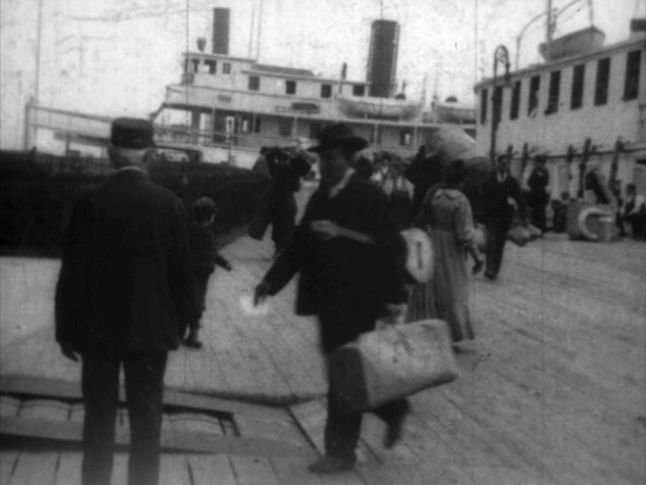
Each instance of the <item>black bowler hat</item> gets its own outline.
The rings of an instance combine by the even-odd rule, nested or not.
[[[318,136],[319,145],[309,148],[308,151],[320,153],[320,152],[330,148],[341,147],[346,147],[354,151],[359,151],[366,147],[369,143],[364,139],[355,135],[350,127],[342,123],[335,123],[324,128]]]
[[[145,119],[133,118],[118,118],[113,120],[111,130],[111,136],[110,141],[115,146],[130,149],[145,149],[154,146],[153,135],[153,126],[151,122]]]

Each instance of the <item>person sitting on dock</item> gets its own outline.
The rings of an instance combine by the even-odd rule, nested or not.
[[[405,295],[401,240],[395,223],[390,215],[385,195],[377,186],[361,178],[351,167],[355,153],[367,146],[367,141],[355,135],[347,125],[339,123],[326,127],[318,137],[319,145],[310,149],[320,155],[321,184],[310,199],[294,237],[255,289],[255,303],[260,303],[268,296],[278,293],[300,271],[296,309],[298,315],[317,315],[320,325],[323,354],[329,356],[337,348],[356,339],[360,334],[374,329],[378,317],[384,315],[387,320],[394,321],[398,311],[402,314]],[[355,450],[358,442],[363,413],[344,413],[338,408],[332,382],[329,384],[327,404],[327,419],[325,427],[325,457],[310,465],[309,470],[316,473],[331,473],[353,468],[356,461]],[[384,441],[385,447],[392,447],[401,437],[403,421],[410,409],[406,399],[397,399],[372,411],[388,424]]]
[[[625,234],[624,223],[630,224],[632,236],[635,238],[641,238],[646,237],[646,204],[643,197],[636,193],[636,186],[633,184],[626,184],[626,197],[623,206],[621,216],[621,228],[623,235]]]
[[[188,322],[189,334],[183,342],[187,347],[199,349],[203,346],[198,337],[201,319],[206,306],[206,297],[209,280],[216,266],[220,266],[228,271],[232,271],[232,266],[225,258],[220,255],[215,246],[215,237],[212,230],[213,223],[215,218],[216,208],[215,202],[210,197],[200,197],[193,205],[193,219],[189,227],[189,240],[198,300],[198,312],[192,320]]]
[[[128,477],[129,485],[156,485],[159,474],[164,378],[169,351],[177,349],[185,330],[185,323],[194,318],[196,301],[189,248],[186,215],[182,201],[170,191],[150,181],[146,174],[146,155],[153,142],[153,126],[147,119],[119,118],[112,122],[109,152],[111,163],[118,170],[104,185],[86,195],[74,205],[65,243],[55,299],[56,339],[64,356],[74,361],[82,360],[81,383],[84,404],[82,485],[110,485],[115,448],[115,427],[119,398],[119,368],[124,367],[127,406],[131,432]]]

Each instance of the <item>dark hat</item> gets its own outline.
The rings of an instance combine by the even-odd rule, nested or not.
[[[547,160],[547,156],[544,154],[537,154],[535,157],[535,161],[538,162],[546,162]]]
[[[111,136],[110,141],[114,146],[131,149],[145,149],[154,146],[153,135],[153,127],[149,120],[134,118],[118,118],[113,120],[111,130]]]
[[[352,150],[357,151],[361,150],[367,146],[368,142],[364,139],[355,135],[350,127],[342,123],[335,123],[324,128],[318,136],[319,145],[309,148],[308,151],[319,153],[324,150],[337,147],[346,147]]]

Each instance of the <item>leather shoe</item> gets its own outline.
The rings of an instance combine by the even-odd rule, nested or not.
[[[313,473],[325,474],[342,472],[352,470],[355,465],[355,460],[336,457],[327,455],[308,466],[308,470]]]
[[[484,274],[484,276],[488,279],[492,281],[496,279],[497,277],[498,276],[494,273],[489,271],[486,271]]]

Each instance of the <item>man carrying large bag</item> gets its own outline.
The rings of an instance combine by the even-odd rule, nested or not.
[[[403,272],[403,244],[389,212],[385,196],[379,188],[364,180],[350,168],[355,153],[367,146],[366,140],[354,135],[349,127],[340,123],[326,127],[318,137],[319,145],[310,149],[320,156],[321,185],[309,200],[305,213],[292,241],[275,262],[256,289],[255,296],[256,303],[280,291],[296,273],[300,272],[296,312],[301,315],[318,315],[323,351],[328,359],[336,349],[357,339],[360,334],[374,330],[377,318],[393,319],[405,300]],[[318,473],[331,473],[353,468],[356,460],[355,450],[358,441],[362,419],[361,411],[346,412],[339,408],[332,381],[328,391],[328,411],[325,429],[325,457],[310,465],[309,470]],[[384,445],[391,448],[400,437],[404,419],[409,410],[408,402],[400,397],[371,410],[387,423]]]

